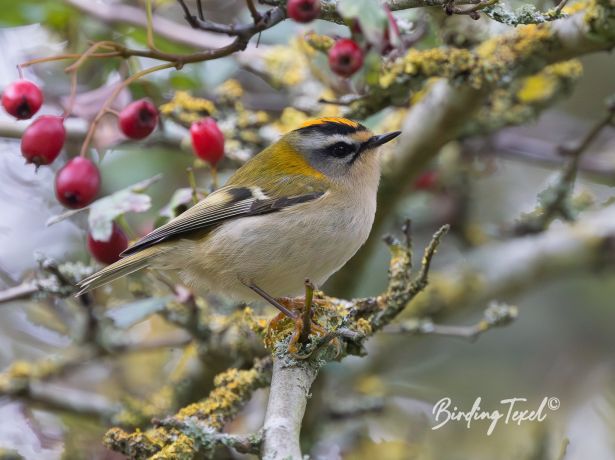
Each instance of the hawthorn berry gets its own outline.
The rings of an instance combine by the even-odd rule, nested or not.
[[[288,0],[287,5],[287,10],[288,16],[296,22],[305,23],[309,22],[317,18],[320,12],[320,0]]]
[[[191,125],[190,131],[193,148],[195,155],[214,166],[221,160],[224,155],[224,136],[218,126],[217,122],[212,118],[205,118],[196,122]]]
[[[57,172],[55,179],[55,191],[58,201],[65,206],[69,208],[76,209],[84,207],[91,203],[98,193],[100,186],[100,174],[98,169],[92,161],[83,157],[76,157],[72,159]]]
[[[333,72],[343,77],[349,77],[359,70],[363,64],[363,52],[356,42],[350,39],[339,39],[330,49],[328,55],[329,65]]]
[[[111,264],[120,259],[120,255],[128,246],[128,239],[120,227],[114,222],[111,236],[108,241],[100,241],[94,240],[91,234],[88,234],[87,244],[89,251],[94,258],[101,263],[106,264]]]
[[[37,166],[50,164],[57,158],[64,144],[66,136],[63,117],[47,115],[43,115],[34,120],[31,125],[26,128],[21,140],[21,150],[23,155],[28,163],[33,163]]]
[[[2,94],[2,104],[7,113],[19,119],[29,119],[39,110],[43,102],[43,94],[37,84],[27,80],[18,80],[7,87]]]
[[[144,99],[133,102],[126,106],[121,112],[119,116],[119,125],[121,130],[128,138],[135,139],[143,139],[152,133],[155,129],[158,122],[158,112],[155,106],[149,101]]]
[[[422,173],[415,181],[412,187],[416,190],[430,190],[434,188],[438,181],[439,177],[438,172],[433,170],[429,170]]]

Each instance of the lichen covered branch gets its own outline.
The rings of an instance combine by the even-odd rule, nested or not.
[[[193,458],[198,455],[202,456],[212,452],[216,445],[227,438],[213,435],[218,432],[235,416],[252,395],[253,391],[269,384],[272,364],[270,359],[256,359],[252,368],[247,370],[230,369],[216,377],[213,390],[205,400],[192,404],[180,410],[176,415],[157,421],[157,426],[149,431],[128,433],[119,428],[113,428],[106,433],[104,441],[107,446],[132,458],[151,458],[155,459],[176,458]]]

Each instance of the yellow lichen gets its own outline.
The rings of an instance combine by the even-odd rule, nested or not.
[[[188,92],[182,91],[177,91],[169,102],[160,106],[160,112],[167,115],[178,112],[182,113],[186,112],[191,113],[196,113],[202,117],[205,114],[213,114],[215,111],[215,106],[210,100],[191,96]]]
[[[521,86],[517,92],[516,97],[521,103],[530,104],[541,102],[551,99],[559,89],[560,85],[563,81],[576,80],[582,75],[582,64],[577,60],[571,60],[551,65],[545,68],[542,72],[526,78],[521,82]]]
[[[459,76],[470,76],[469,81],[473,86],[480,85],[480,80],[477,75],[474,75],[474,71],[477,67],[477,57],[470,51],[465,49],[451,48],[432,48],[434,49],[422,50],[410,49],[404,57],[397,60],[386,69],[380,76],[379,83],[381,88],[387,88],[399,78],[410,76],[419,76],[428,78],[434,76],[443,77],[452,79]]]
[[[244,91],[240,83],[235,79],[229,79],[217,87],[215,92],[218,97],[224,100],[233,101],[239,100],[243,95]]]
[[[290,46],[273,46],[264,53],[263,59],[268,74],[275,83],[285,86],[293,86],[302,83],[307,77],[307,64],[305,56],[297,50],[297,40],[292,40]]]
[[[553,76],[547,75],[541,73],[525,78],[520,89],[518,91],[516,96],[521,103],[534,103],[539,101],[543,101],[551,97],[557,86],[557,81]]]
[[[360,393],[373,396],[376,395],[384,395],[385,391],[384,383],[381,378],[376,375],[369,375],[359,379],[355,385],[356,391],[360,392]]]
[[[209,395],[204,401],[192,404],[181,409],[176,416],[179,419],[191,417],[196,417],[202,420],[207,420],[207,424],[215,429],[221,429],[226,422],[239,408],[239,404],[247,399],[259,380],[263,378],[263,373],[261,368],[254,368],[247,370],[230,369],[216,376],[214,383],[214,388]]]
[[[365,336],[371,335],[372,333],[372,328],[371,323],[367,320],[363,318],[359,318],[356,323],[356,331]]]
[[[585,1],[580,1],[571,4],[567,4],[562,10],[563,14],[571,15],[583,10],[586,8],[589,2]]]
[[[335,42],[333,38],[327,35],[321,35],[314,32],[310,32],[304,36],[305,43],[316,50],[324,53],[328,52]]]
[[[171,418],[178,427],[187,422],[198,422],[213,429],[221,429],[227,421],[239,411],[242,404],[246,402],[254,390],[267,384],[270,379],[268,370],[271,364],[270,360],[256,360],[253,368],[246,370],[230,369],[216,377],[214,381],[215,386],[206,399],[200,402],[192,404],[182,409]],[[190,436],[174,426],[169,426],[165,424],[142,434],[139,430],[132,433],[127,433],[118,428],[112,428],[106,433],[104,441],[106,445],[127,455],[131,458],[182,459],[192,459],[200,447],[196,436]]]

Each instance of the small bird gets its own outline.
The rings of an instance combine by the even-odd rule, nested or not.
[[[226,184],[180,215],[150,233],[125,250],[120,260],[81,281],[79,295],[143,268],[175,271],[186,285],[193,288],[203,287],[232,299],[245,301],[266,300],[299,296],[304,291],[306,278],[320,286],[353,256],[368,238],[374,219],[380,170],[377,148],[400,135],[399,131],[376,136],[360,123],[344,118],[318,118],[306,122],[249,160],[232,175]]]

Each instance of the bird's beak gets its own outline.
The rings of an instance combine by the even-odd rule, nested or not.
[[[394,131],[386,134],[378,135],[373,136],[364,143],[363,150],[372,149],[380,146],[392,140],[400,135],[402,131]]]

